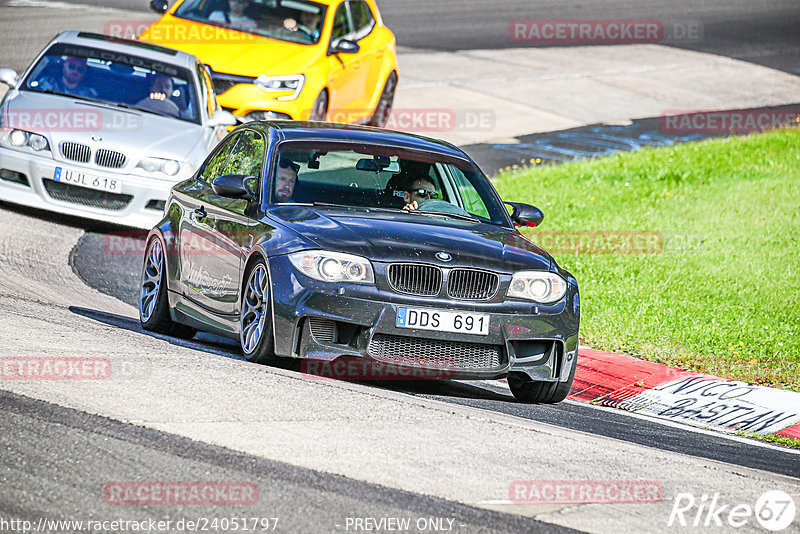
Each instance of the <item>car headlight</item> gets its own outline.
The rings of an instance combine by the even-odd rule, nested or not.
[[[14,129],[0,136],[0,141],[4,144],[17,148],[28,147],[36,151],[49,150],[50,148],[47,138],[39,134],[17,129]]]
[[[293,100],[297,98],[304,85],[305,80],[305,76],[301,74],[284,76],[267,76],[262,74],[257,77],[253,83],[260,89],[266,92],[281,92],[292,91],[292,94],[282,96],[275,98],[278,100]]]
[[[561,299],[566,292],[567,286],[567,282],[562,278],[556,274],[548,272],[538,271],[521,271],[514,274],[508,292],[508,296],[518,298],[524,299],[546,304],[555,302]]]
[[[289,115],[272,111],[257,110],[236,118],[244,123],[252,121],[269,120],[292,120]]]
[[[344,282],[374,284],[374,273],[370,262],[364,258],[348,254],[321,250],[310,250],[291,254],[288,256],[293,266],[302,273],[316,280],[327,282]]]
[[[141,160],[137,165],[137,167],[151,173],[160,172],[168,176],[176,176],[181,170],[182,166],[181,162],[174,160],[158,158],[146,157]]]

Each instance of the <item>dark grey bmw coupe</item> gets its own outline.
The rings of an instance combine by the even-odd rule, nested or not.
[[[544,215],[533,206],[502,201],[487,178],[464,152],[448,143],[408,134],[356,126],[280,121],[247,123],[230,132],[193,176],[173,187],[161,222],[149,232],[142,274],[139,311],[144,329],[187,338],[202,330],[238,339],[246,360],[272,364],[280,357],[302,358],[307,370],[346,369],[355,377],[485,379],[507,378],[513,395],[522,402],[557,403],[568,395],[577,363],[580,306],[577,281],[545,251],[525,238],[514,226],[537,226]]]

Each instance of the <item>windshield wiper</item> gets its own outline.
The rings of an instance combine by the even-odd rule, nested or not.
[[[439,216],[455,218],[455,219],[464,220],[472,222],[479,222],[479,220],[474,217],[466,215],[451,213],[443,212],[439,212],[419,210],[408,210],[409,213],[417,213],[423,215]]]
[[[365,207],[358,206],[339,204],[335,203],[319,202],[314,201],[311,205],[315,207],[326,207],[345,208],[349,209],[354,208],[363,208]]]
[[[65,92],[53,90],[35,89],[30,89],[34,92],[38,92],[41,93],[67,97],[90,102],[104,104],[108,104],[108,102],[101,100],[88,97]]]
[[[113,106],[122,108],[135,110],[167,117],[174,118],[181,118],[174,115],[153,110],[130,105],[129,104],[108,102],[108,104]]]
[[[143,108],[119,102],[112,102],[59,91],[34,89],[33,91],[47,94],[51,94],[59,96],[63,96],[76,99],[94,103],[114,107],[116,107],[155,114],[161,116],[172,118],[181,118],[170,114]]]

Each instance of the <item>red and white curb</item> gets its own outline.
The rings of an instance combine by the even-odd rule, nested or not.
[[[568,399],[604,407],[620,409],[649,418],[661,419],[674,425],[689,425],[702,429],[733,434],[739,431],[763,435],[771,434],[800,439],[800,393],[755,385],[675,368],[619,354],[584,347],[580,347],[577,369]],[[505,379],[492,381],[465,381],[477,386],[488,386],[499,391],[509,392]]]
[[[761,386],[683,370],[618,354],[581,347],[574,382],[569,398],[575,400],[624,410],[689,425],[732,433],[739,431],[762,435],[773,434],[800,439],[800,393]]]

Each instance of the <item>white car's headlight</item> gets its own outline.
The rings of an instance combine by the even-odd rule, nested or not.
[[[514,274],[508,292],[508,296],[518,298],[524,299],[546,304],[555,302],[561,299],[566,292],[567,286],[567,282],[562,278],[556,274],[550,272],[538,271],[521,271]]]
[[[374,272],[370,263],[367,259],[349,254],[320,250],[311,250],[291,254],[288,256],[293,266],[302,273],[314,279],[326,282],[345,282],[374,284]]]
[[[182,165],[180,161],[159,158],[145,157],[137,164],[137,167],[151,173],[160,172],[168,176],[176,176],[181,171]]]
[[[14,129],[0,135],[0,143],[17,148],[28,147],[36,151],[49,150],[50,148],[46,137],[38,134],[17,129]]]
[[[262,74],[257,77],[253,83],[260,89],[266,92],[281,92],[292,91],[292,94],[282,96],[275,98],[278,100],[293,100],[297,98],[304,85],[305,80],[305,76],[301,74],[296,75],[278,76],[267,76]]]

